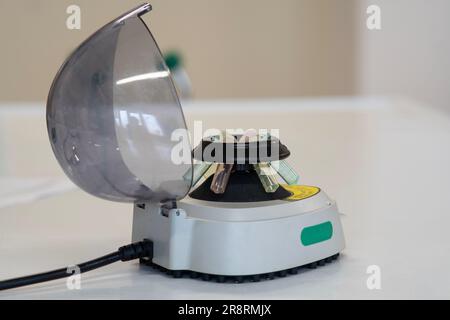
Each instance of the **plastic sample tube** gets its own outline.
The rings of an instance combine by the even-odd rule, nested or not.
[[[212,174],[213,176],[215,172],[217,168],[216,169],[217,165],[214,163],[212,163],[208,170],[207,170],[203,176],[203,177],[204,180],[208,179]]]
[[[275,161],[270,163],[270,166],[277,171],[277,172],[281,177],[287,184],[292,185],[297,184],[299,179],[299,176],[293,168],[284,160],[279,160],[281,161]]]
[[[255,164],[254,167],[262,184],[264,188],[267,193],[272,193],[276,191],[278,189],[279,185],[273,170],[270,166],[269,164],[263,163],[258,163],[260,164]]]
[[[218,164],[217,167],[216,171],[213,178],[210,189],[216,194],[223,194],[225,191],[228,184],[229,178],[234,164]]]

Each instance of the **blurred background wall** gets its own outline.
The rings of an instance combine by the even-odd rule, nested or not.
[[[450,80],[450,19],[446,18],[450,10],[450,1],[446,0],[260,0],[152,0],[153,12],[144,17],[163,51],[175,49],[182,53],[186,68],[192,80],[195,98],[234,98],[342,95],[366,94],[373,95],[404,95],[450,111],[450,93],[447,88]],[[0,101],[44,101],[53,78],[59,66],[72,49],[103,24],[141,2],[132,0],[0,0],[0,37],[1,41],[0,62]],[[370,31],[366,28],[366,7],[374,3],[381,7],[382,30]],[[73,3],[81,7],[81,30],[68,30],[65,23],[67,18],[66,8]]]
[[[262,0],[150,0],[154,10],[144,17],[163,51],[175,49],[182,53],[187,70],[192,80],[195,98],[264,97],[339,94],[353,93],[355,85],[354,46],[353,1],[317,0],[282,0],[278,1]],[[144,1],[123,0],[0,0],[0,37],[2,41],[0,56],[0,100],[43,101],[46,97],[51,82],[58,68],[72,49],[102,25]],[[66,25],[66,7],[76,3],[81,9],[81,30],[67,30]]]
[[[408,97],[426,105],[438,108],[450,113],[450,1],[446,0],[359,0],[355,25],[364,26],[365,22],[365,10],[371,4],[377,4],[381,9],[382,30],[378,31],[370,31],[366,28],[360,27],[356,28],[357,50],[358,61],[356,66],[357,76],[355,91],[360,94],[383,95]]]

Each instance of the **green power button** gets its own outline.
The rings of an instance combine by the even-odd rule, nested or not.
[[[331,239],[333,232],[332,222],[328,221],[323,223],[307,227],[304,228],[301,232],[301,243],[305,246],[307,246],[325,241]]]

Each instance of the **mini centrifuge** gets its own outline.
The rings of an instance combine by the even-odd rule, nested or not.
[[[85,272],[114,262],[135,259],[177,277],[187,276],[222,282],[256,281],[296,273],[300,267],[315,267],[334,260],[344,248],[344,238],[336,203],[317,187],[298,185],[298,176],[286,160],[290,154],[288,148],[272,133],[249,130],[239,133],[220,131],[216,134],[204,137],[194,150],[191,149],[184,116],[170,72],[152,35],[140,17],[151,10],[150,4],[144,4],[114,20],[99,30],[77,48],[61,67],[50,89],[47,105],[47,125],[50,142],[56,158],[66,174],[80,188],[93,195],[112,201],[130,202],[134,204],[132,243],[108,255],[79,265],[80,271]],[[44,273],[0,282],[0,289],[12,288],[69,276],[66,268]]]

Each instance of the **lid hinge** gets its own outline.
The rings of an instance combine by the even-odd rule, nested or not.
[[[178,208],[177,207],[177,205],[176,200],[171,200],[161,203],[161,214],[164,216],[168,217],[169,213],[170,210]]]

